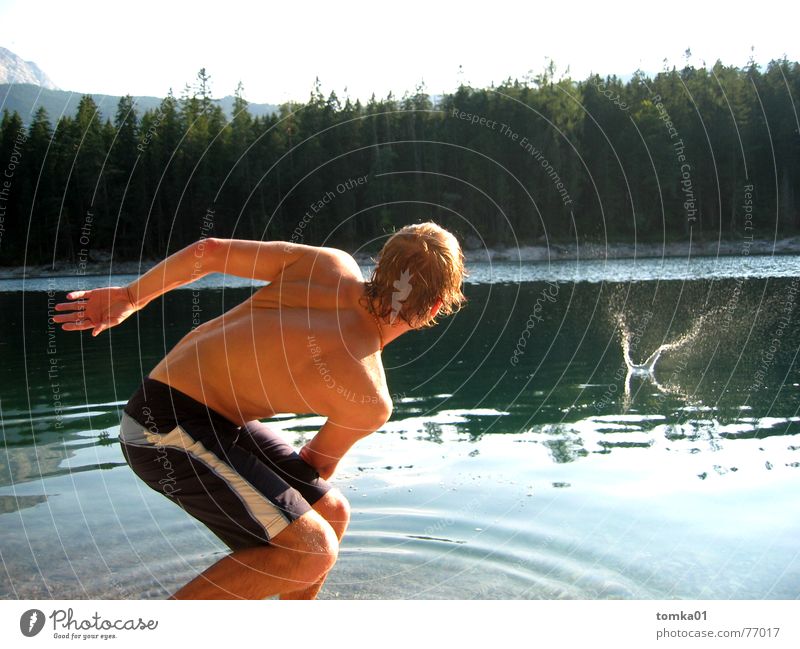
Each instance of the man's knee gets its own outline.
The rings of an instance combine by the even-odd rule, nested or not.
[[[312,506],[333,528],[336,532],[340,539],[350,521],[351,510],[349,502],[338,489],[332,488]]]
[[[297,553],[297,557],[301,563],[309,565],[313,564],[320,573],[327,572],[335,563],[338,556],[339,543],[336,533],[330,524],[319,514],[312,510],[301,516],[271,540],[270,545],[281,547]]]

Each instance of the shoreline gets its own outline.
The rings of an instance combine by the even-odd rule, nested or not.
[[[697,242],[643,243],[582,243],[577,248],[574,244],[554,243],[548,246],[541,244],[527,244],[514,248],[496,249],[464,250],[466,262],[489,261],[520,261],[524,262],[539,261],[567,261],[582,260],[666,258],[750,256],[766,256],[800,254],[800,235],[772,241],[766,240],[720,240]]]
[[[690,249],[689,242],[655,243],[610,243],[606,244],[584,243],[579,246],[557,243],[549,245],[537,244],[526,244],[513,248],[464,248],[465,263],[507,262],[545,262],[582,260],[668,258],[693,257],[742,256],[763,256],[800,254],[800,236],[770,241],[761,240],[747,241],[717,241],[693,242]],[[119,262],[112,264],[107,260],[79,264],[71,262],[57,262],[53,265],[9,266],[0,266],[0,279],[32,279],[36,278],[142,274],[157,264],[159,260],[148,260]],[[353,256],[360,265],[371,264],[371,255],[362,253]]]

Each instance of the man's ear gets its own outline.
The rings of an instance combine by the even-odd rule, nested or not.
[[[434,304],[431,309],[431,313],[430,311],[432,317],[436,315],[441,307],[443,303],[442,299],[440,297]]]

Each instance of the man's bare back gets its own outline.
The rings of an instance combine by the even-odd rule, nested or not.
[[[364,280],[356,261],[342,250],[283,242],[204,239],[178,252],[127,286],[69,293],[68,298],[80,301],[60,304],[55,309],[72,312],[54,317],[67,330],[92,329],[93,335],[116,325],[160,295],[210,273],[219,272],[271,282],[240,305],[187,334],[149,374],[149,378],[168,384],[239,425],[279,413],[315,413],[328,418],[316,436],[301,451],[301,456],[325,478],[332,476],[343,455],[360,439],[378,429],[391,415],[392,407],[380,358],[381,347],[411,327],[378,322],[358,300],[364,295]]]
[[[364,279],[356,262],[343,251],[321,248],[318,255],[301,259],[248,299],[217,318],[201,325],[184,337],[150,373],[150,377],[175,387],[239,424],[281,413],[314,413],[328,417],[346,419],[354,407],[384,410],[390,400],[380,356],[380,336],[374,319],[359,302],[364,290]]]

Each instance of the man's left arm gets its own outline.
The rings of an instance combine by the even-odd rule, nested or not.
[[[206,238],[189,245],[158,264],[127,287],[134,305],[140,308],[162,294],[213,273],[220,273],[271,282],[287,269],[304,257],[324,255],[328,249],[282,241],[272,241],[268,242],[249,240]]]
[[[221,273],[271,282],[287,269],[302,259],[313,258],[312,262],[324,267],[325,261],[341,251],[281,241],[268,242],[230,239],[205,238],[191,244],[171,255],[125,287],[108,287],[67,293],[67,299],[72,301],[55,305],[55,310],[71,312],[53,318],[66,330],[82,330],[91,329],[94,336],[106,329],[118,325],[133,313],[143,308],[154,299],[173,289],[189,284],[211,273]]]
[[[299,455],[319,473],[320,477],[326,480],[332,476],[342,458],[356,442],[380,428],[390,418],[392,410],[391,403],[371,408],[368,412],[360,413],[347,413],[348,423],[330,417],[315,436],[300,450]]]

